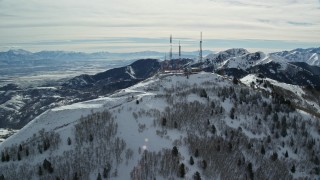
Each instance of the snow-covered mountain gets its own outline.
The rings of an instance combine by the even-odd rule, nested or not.
[[[285,59],[287,58],[280,53],[263,54],[263,52],[259,52],[251,53],[244,49],[228,49],[230,50],[223,51],[216,54],[211,54],[206,57],[206,60],[202,66],[204,70],[211,71],[213,70],[219,74],[230,75],[240,79],[245,76],[251,74],[262,74],[262,75],[275,80],[286,83],[304,86],[320,86],[320,78],[319,74],[320,68],[317,66],[312,66],[304,62],[292,62],[291,60]],[[316,52],[317,49],[314,49],[307,52]]]
[[[320,132],[319,119],[315,115],[290,105],[286,96],[281,96],[278,91],[268,87],[264,90],[257,91],[247,86],[212,73],[201,73],[188,76],[180,74],[159,74],[135,85],[117,92],[110,96],[48,110],[33,120],[26,126],[1,144],[0,149],[2,160],[0,164],[0,177],[8,179],[97,179],[101,178],[122,179],[201,179],[258,179],[285,179],[308,178],[313,179],[319,176]],[[247,77],[248,82],[255,79]]]
[[[290,51],[285,51],[273,53],[271,54],[274,54],[278,56],[280,56],[292,62],[305,62],[310,65],[315,66],[320,66],[320,46],[319,48],[315,48],[301,49],[302,48],[292,50]]]

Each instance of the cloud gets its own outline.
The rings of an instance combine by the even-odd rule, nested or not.
[[[31,0],[27,3],[23,0],[12,0],[8,1],[0,0],[0,7],[1,11],[0,18],[0,45],[19,43],[25,43],[37,41],[49,41],[53,40],[62,41],[66,39],[102,39],[112,37],[141,37],[145,42],[149,38],[153,40],[173,34],[179,38],[197,39],[200,31],[204,31],[204,37],[208,39],[231,39],[235,40],[248,39],[257,39],[291,41],[313,42],[320,37],[320,19],[319,2],[312,0],[258,0],[254,1],[250,0],[166,0],[159,1],[155,0],[90,0],[59,0],[51,1]]]

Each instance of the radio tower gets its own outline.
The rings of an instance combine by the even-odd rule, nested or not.
[[[172,60],[172,35],[170,35],[170,52],[169,57],[170,55],[170,60]]]
[[[203,60],[202,53],[202,31],[200,34],[200,47],[199,58],[199,62],[202,63],[202,58]]]
[[[180,40],[179,43],[179,60],[181,60],[181,49]]]

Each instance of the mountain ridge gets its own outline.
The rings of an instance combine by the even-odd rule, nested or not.
[[[308,113],[294,109],[283,99],[270,92],[256,91],[250,87],[250,79],[248,85],[238,84],[214,73],[207,73],[201,72],[187,77],[182,74],[165,74],[153,76],[135,85],[117,92],[109,96],[52,109],[47,111],[35,119],[19,132],[12,136],[0,145],[0,152],[5,155],[4,161],[0,162],[1,174],[6,178],[18,178],[22,176],[29,179],[38,178],[67,178],[94,179],[105,174],[107,178],[118,179],[175,179],[180,177],[193,178],[196,173],[203,179],[228,179],[233,177],[244,178],[250,176],[260,179],[269,178],[275,179],[316,178],[319,173],[318,164],[319,141],[312,141],[320,137],[320,128],[316,124],[317,119]],[[24,155],[27,148],[29,155]],[[193,156],[194,163],[190,163]],[[183,169],[183,175],[179,169]],[[29,165],[25,166],[26,161]]]

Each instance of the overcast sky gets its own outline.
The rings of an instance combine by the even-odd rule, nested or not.
[[[14,48],[19,48],[32,51],[51,50],[60,50],[93,52],[94,51],[129,52],[145,50],[168,51],[169,34],[173,35],[175,46],[180,40],[184,50],[198,50],[198,42],[200,31],[203,31],[204,49],[217,51],[235,47],[242,47],[253,51],[258,50],[269,52],[286,49],[316,47],[320,47],[320,0],[49,0],[0,0],[0,51],[5,51]]]

